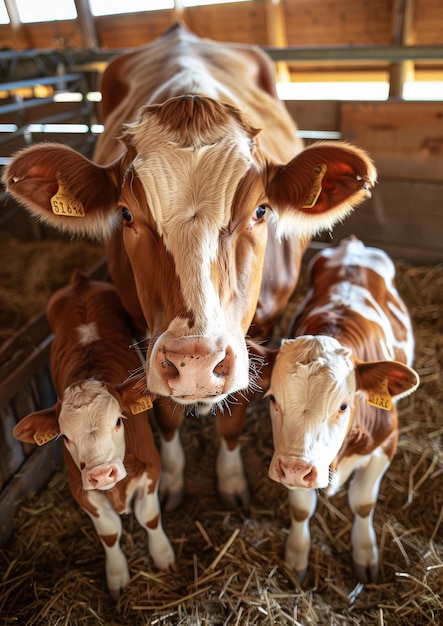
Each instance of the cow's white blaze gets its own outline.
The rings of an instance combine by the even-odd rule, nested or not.
[[[74,461],[81,472],[84,489],[91,489],[91,484],[88,480],[88,473],[110,466],[115,468],[114,476],[115,480],[106,484],[103,488],[110,489],[120,480],[126,476],[126,471],[123,464],[125,453],[124,427],[119,403],[102,382],[94,380],[90,380],[77,384],[73,384],[65,390],[62,399],[62,407],[59,417],[60,432],[65,437],[65,444]]]
[[[139,126],[145,132],[134,131],[133,139],[138,155],[132,166],[142,183],[155,228],[172,257],[183,300],[192,312],[192,321],[186,316],[175,317],[153,347],[148,372],[148,385],[151,391],[164,395],[172,395],[185,403],[210,397],[215,403],[230,393],[248,387],[248,356],[241,325],[241,312],[225,305],[227,297],[213,281],[214,264],[226,254],[220,245],[220,238],[237,224],[232,224],[234,197],[240,182],[252,166],[251,141],[247,133],[233,124],[228,124],[218,130],[213,144],[198,146],[198,136],[194,147],[181,147],[171,139],[160,142],[158,137],[169,133],[150,117],[148,123]],[[155,363],[156,357],[165,344],[185,338],[207,341],[207,353],[214,362],[210,367],[207,360],[207,374],[196,384],[199,372],[205,364],[205,356],[187,361],[187,369],[180,369],[180,375],[165,384],[164,378]],[[229,358],[229,377],[216,379],[211,373],[227,354]],[[226,260],[226,267],[233,265],[231,258]],[[218,271],[223,271],[223,260]],[[229,281],[236,283],[232,274]]]

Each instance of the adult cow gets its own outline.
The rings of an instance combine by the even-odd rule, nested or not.
[[[373,516],[381,481],[395,453],[398,435],[398,417],[395,402],[415,390],[419,382],[418,374],[412,369],[414,338],[408,311],[395,286],[395,265],[383,250],[367,247],[354,236],[342,241],[338,247],[325,249],[313,258],[310,265],[310,286],[291,323],[288,340],[284,340],[280,349],[267,355],[270,363],[275,359],[269,390],[274,446],[274,452],[268,475],[288,488],[291,524],[285,547],[285,560],[302,580],[307,570],[310,541],[309,522],[317,503],[316,489],[326,488],[326,495],[333,495],[351,478],[348,494],[349,505],[354,514],[351,537],[354,569],[361,582],[375,581],[378,573],[378,550],[373,524]]]
[[[228,406],[229,418],[222,412],[231,398],[250,384],[250,365],[245,340],[246,333],[258,340],[267,339],[297,282],[301,254],[312,234],[331,227],[367,196],[377,174],[365,152],[342,143],[323,143],[304,149],[289,114],[276,94],[274,70],[270,59],[255,47],[217,43],[199,38],[181,25],[175,25],[155,42],[113,60],[104,73],[102,85],[105,130],[97,145],[94,163],[65,146],[51,144],[34,146],[18,154],[7,167],[3,178],[10,192],[41,220],[70,233],[106,238],[110,273],[139,333],[147,323],[150,337],[146,366],[148,391],[170,400],[157,403],[157,415],[163,435],[162,448],[163,473],[161,489],[170,509],[182,498],[184,458],[177,431],[183,418],[176,404],[208,412],[215,406],[221,442],[217,463],[219,493],[229,506],[249,501],[238,441],[245,419],[245,406]]]

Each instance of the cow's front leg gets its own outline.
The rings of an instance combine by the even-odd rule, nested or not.
[[[121,549],[120,542],[122,531],[121,517],[117,514],[107,496],[97,491],[87,492],[89,501],[97,510],[97,515],[92,514],[88,509],[84,509],[91,519],[93,523],[98,536],[105,550],[105,567],[107,587],[110,594],[114,601],[118,600],[121,590],[128,584],[130,577],[126,558]]]
[[[184,495],[184,479],[185,457],[184,451],[181,443],[179,430],[184,418],[183,408],[178,405],[171,405],[170,401],[165,399],[159,399],[155,404],[155,412],[156,418],[160,431],[160,444],[161,472],[159,489],[160,499],[162,506],[165,511],[172,511],[182,502]]]
[[[379,447],[374,452],[368,464],[358,469],[353,478],[349,487],[348,498],[349,505],[354,515],[351,537],[353,564],[355,572],[361,583],[375,582],[378,576],[379,564],[377,541],[373,525],[374,510],[378,497],[381,480],[390,463],[389,459]]]
[[[160,570],[165,571],[171,569],[175,569],[175,555],[168,538],[165,533],[162,525],[157,486],[152,491],[152,485],[148,484],[148,479],[145,484],[139,487],[134,504],[134,513],[141,526],[146,530],[148,537],[148,548],[156,567]]]
[[[246,408],[239,399],[239,405],[232,405],[230,412],[217,411],[216,418],[216,425],[220,440],[216,463],[217,485],[220,498],[226,507],[232,509],[242,507],[246,508],[249,504],[250,498],[249,490],[244,470],[239,438],[244,428],[246,420]]]
[[[291,522],[288,536],[286,541],[284,559],[287,564],[296,574],[299,581],[302,582],[306,575],[308,567],[310,547],[311,544],[309,522],[316,509],[317,497],[315,490],[289,490],[288,495],[290,520]]]

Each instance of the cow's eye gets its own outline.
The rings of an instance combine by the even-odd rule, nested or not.
[[[62,439],[67,443],[68,443],[69,445],[70,441],[66,435],[62,434],[61,435]]]
[[[343,403],[340,407],[340,412],[344,412],[348,407],[348,403]]]
[[[259,221],[263,218],[266,213],[266,206],[264,205],[259,205],[255,210],[252,219],[255,223]]]
[[[121,207],[121,214],[123,218],[126,222],[131,222],[132,220],[132,215],[128,208],[124,207]]]
[[[269,395],[268,397],[271,403],[275,403],[275,397],[273,395]]]
[[[122,422],[121,417],[119,417],[116,422],[116,428],[119,428],[120,427]]]

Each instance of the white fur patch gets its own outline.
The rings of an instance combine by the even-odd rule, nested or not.
[[[94,321],[93,323],[87,324],[81,324],[77,329],[79,340],[80,345],[87,345],[91,343],[100,339],[97,327]]]

